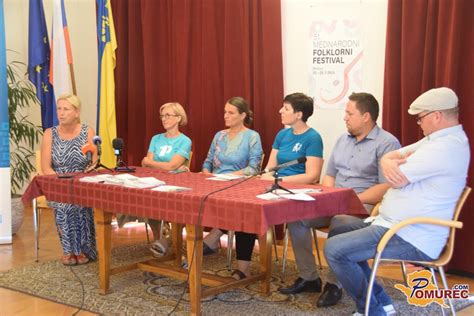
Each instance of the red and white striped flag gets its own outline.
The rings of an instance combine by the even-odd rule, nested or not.
[[[64,4],[64,0],[53,0],[53,18],[52,29],[51,52],[50,75],[50,83],[53,85],[56,98],[65,93],[73,93],[71,82],[70,66],[72,63],[72,54],[67,23],[66,14]]]

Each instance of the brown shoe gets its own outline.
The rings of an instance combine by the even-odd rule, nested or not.
[[[85,254],[81,253],[80,255],[76,256],[77,262],[77,264],[82,265],[82,264],[86,264],[90,261],[88,257]]]
[[[61,259],[62,264],[68,266],[76,265],[77,263],[76,256],[73,254],[66,254],[68,255],[64,255]]]

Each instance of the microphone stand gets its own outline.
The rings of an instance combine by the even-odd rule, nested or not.
[[[135,172],[136,168],[131,168],[122,160],[121,155],[120,153],[118,156],[117,154],[117,161],[116,166],[114,169],[115,171],[120,172]]]
[[[276,194],[276,190],[280,189],[281,190],[285,191],[291,194],[294,194],[294,192],[290,191],[290,190],[283,187],[279,184],[280,179],[281,180],[278,176],[278,170],[275,170],[273,175],[274,179],[274,181],[273,185],[266,190],[265,193],[267,193],[271,192]]]
[[[94,167],[92,168],[88,167],[90,168],[85,172],[88,173],[94,171],[96,171],[101,167],[108,170],[108,171],[113,172],[114,172],[113,170],[108,167],[104,165],[100,162],[100,156],[98,156],[98,158],[94,164],[93,162]]]

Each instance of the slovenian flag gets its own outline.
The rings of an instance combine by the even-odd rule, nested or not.
[[[71,77],[69,65],[72,65],[72,55],[68,29],[64,3],[64,0],[53,0],[53,13],[52,32],[50,78],[50,83],[53,85],[56,97],[58,97],[65,93],[72,93],[71,84]]]
[[[97,27],[98,49],[98,90],[97,123],[97,131],[102,139],[102,163],[107,166],[114,166],[116,160],[112,146],[112,140],[116,138],[115,90],[114,71],[116,64],[116,56],[115,51],[117,48],[113,17],[110,2],[110,0],[97,0]]]
[[[50,61],[50,48],[44,12],[43,5],[43,0],[30,0],[29,5],[29,24],[28,69],[29,78],[36,88],[36,94],[41,106],[41,111],[42,125],[43,129],[49,128],[58,124],[56,109],[56,105],[53,87],[49,81]]]

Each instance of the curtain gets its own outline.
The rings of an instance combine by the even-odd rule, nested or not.
[[[217,131],[224,129],[223,110],[226,100],[234,96],[242,96],[248,101],[254,113],[254,123],[252,128],[260,133],[267,158],[277,131],[282,128],[278,110],[281,106],[283,97],[283,82],[280,1],[268,0],[251,1],[237,0],[158,0],[112,0],[117,37],[116,100],[118,137],[124,138],[126,162],[131,165],[138,165],[146,154],[151,137],[164,131],[159,116],[159,107],[166,102],[180,102],[185,108],[190,122],[181,130],[193,140],[192,171],[200,171],[213,136]]]
[[[473,76],[474,66],[474,0],[390,0],[388,6],[383,107],[383,127],[398,137],[403,145],[412,143],[424,137],[414,118],[407,113],[408,107],[417,96],[429,89],[442,86],[451,87],[459,96],[460,120],[470,140],[471,154],[474,147],[474,108],[471,104],[474,100]],[[454,256],[450,265],[451,269],[474,273],[474,259],[465,246],[474,244],[474,234],[470,231],[474,224],[474,200],[472,195],[466,203],[459,219],[464,222],[464,228],[457,232]],[[468,185],[473,186],[474,165],[471,163],[468,175]]]

